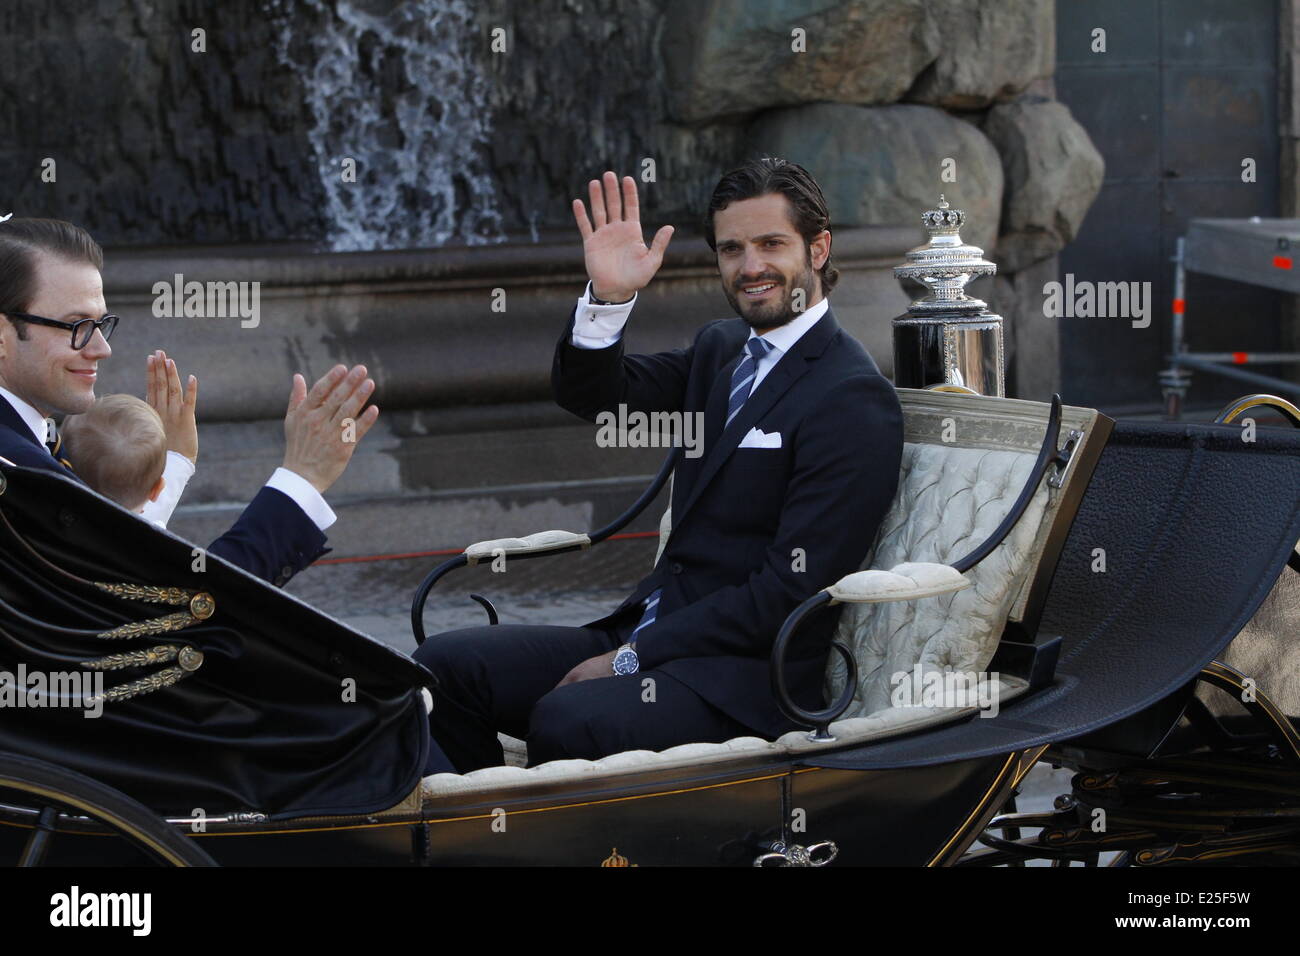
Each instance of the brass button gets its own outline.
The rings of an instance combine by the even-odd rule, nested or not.
[[[206,592],[198,592],[191,599],[189,607],[191,615],[198,620],[205,620],[211,617],[215,611],[215,600]]]
[[[177,660],[178,665],[186,672],[192,672],[198,670],[202,664],[204,659],[203,653],[195,648],[187,646],[181,649],[178,655]]]

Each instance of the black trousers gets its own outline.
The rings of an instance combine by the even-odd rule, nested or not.
[[[431,735],[461,773],[505,762],[497,731],[528,741],[529,766],[556,759],[575,758],[594,759],[631,749],[659,750],[690,742],[719,742],[754,732],[712,706],[687,686],[654,669],[627,676],[594,679],[555,687],[576,664],[619,647],[627,637],[621,631],[559,626],[499,625],[463,629],[431,636],[413,655],[436,675],[441,685],[430,718]]]

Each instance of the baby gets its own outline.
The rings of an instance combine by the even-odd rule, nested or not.
[[[63,451],[77,474],[94,490],[132,511],[142,513],[147,503],[157,501],[166,484],[163,476],[167,461],[167,442],[162,420],[156,411],[142,400],[126,394],[115,394],[99,398],[88,412],[67,416],[62,426]]]
[[[175,364],[160,351],[149,357],[148,402],[123,393],[100,397],[87,412],[66,417],[60,430],[63,441],[61,451],[79,477],[99,493],[164,528],[193,472],[197,453],[197,434],[194,411],[198,382],[190,375],[189,387],[182,392]]]

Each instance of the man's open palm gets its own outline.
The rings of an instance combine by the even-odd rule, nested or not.
[[[639,218],[639,203],[635,181],[630,177],[623,177],[621,197],[617,175],[608,170],[601,181],[593,180],[589,183],[590,217],[582,200],[573,200],[574,216],[584,243],[585,265],[596,297],[615,302],[626,301],[647,285],[658,269],[673,232],[673,226],[664,226],[655,235],[649,248],[645,245]]]
[[[377,406],[366,405],[375,387],[374,381],[367,377],[366,366],[358,365],[349,370],[344,365],[338,365],[316,382],[309,392],[302,374],[295,374],[285,421],[286,451],[283,466],[308,481],[322,494],[341,476],[360,441],[375,423],[379,413]]]

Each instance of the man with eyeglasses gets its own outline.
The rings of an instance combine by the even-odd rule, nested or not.
[[[98,363],[112,355],[108,342],[119,320],[105,309],[101,276],[102,250],[80,227],[59,220],[13,218],[0,224],[0,404],[0,457],[18,465],[75,474],[53,456],[47,433],[49,418],[85,412],[94,404]],[[228,533],[209,546],[208,551],[280,587],[324,552],[325,532],[336,518],[322,496],[347,467],[357,443],[344,441],[343,421],[353,418],[357,441],[366,434],[378,416],[377,406],[365,407],[375,388],[364,367],[335,367],[308,390],[302,375],[295,375],[285,422],[286,450],[283,467],[278,468]]]
[[[82,350],[90,343],[95,331],[100,331],[105,341],[110,338],[118,323],[119,317],[108,313],[98,319],[84,318],[71,322],[53,319],[22,312],[10,311],[4,313],[9,319],[19,319],[25,322],[55,328],[65,329],[71,332],[71,349]]]

